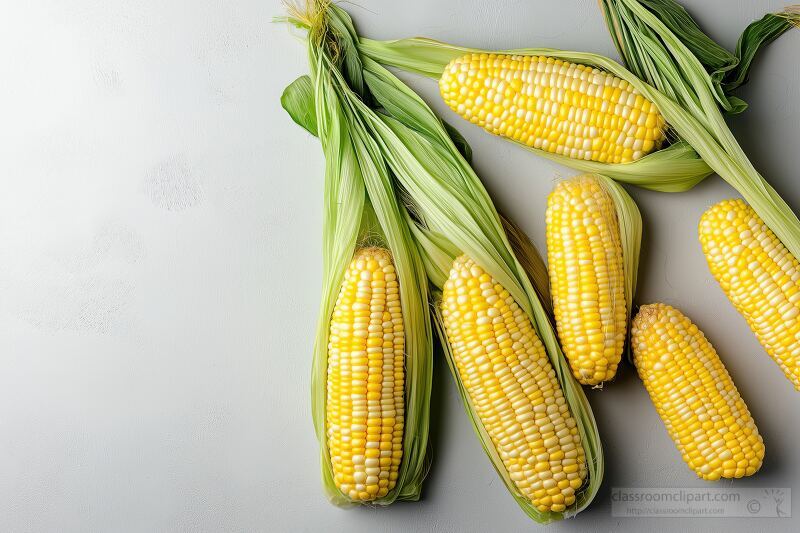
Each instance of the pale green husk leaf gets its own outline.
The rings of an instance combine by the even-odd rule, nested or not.
[[[582,172],[603,174],[616,180],[650,189],[667,192],[678,192],[688,190],[713,172],[709,167],[687,143],[678,141],[663,149],[648,155],[634,162],[622,164],[611,164],[575,159],[516,143],[522,147],[548,159]],[[414,38],[391,41],[378,41],[361,37],[359,48],[362,54],[383,64],[438,79],[446,65],[452,60],[471,52],[483,52],[483,50],[455,46],[424,38]],[[609,62],[624,71],[624,68],[604,57],[594,54],[561,51],[547,48],[496,51],[496,53],[514,53],[536,55],[549,55],[574,62],[588,64],[602,68]]]
[[[612,198],[616,211],[620,232],[623,257],[623,268],[625,279],[625,293],[628,325],[632,317],[632,308],[636,293],[642,237],[642,218],[637,205],[627,192],[620,184],[605,176],[597,175],[604,188]],[[629,356],[631,355],[629,342],[626,342],[626,350]]]
[[[405,430],[403,440],[403,455],[395,488],[384,497],[374,501],[373,505],[387,505],[396,500],[418,500],[429,465],[428,451],[429,409],[432,368],[432,332],[428,311],[428,293],[424,267],[408,226],[408,214],[396,198],[387,169],[374,141],[354,118],[336,79],[327,41],[313,38],[308,41],[312,76],[298,80],[283,93],[282,104],[296,121],[320,139],[325,157],[325,189],[323,219],[323,292],[312,366],[312,415],[320,449],[323,485],[330,500],[336,505],[348,506],[354,503],[338,490],[333,480],[331,462],[326,443],[325,411],[326,404],[327,351],[330,319],[344,275],[356,249],[361,246],[374,245],[387,247],[392,253],[398,277],[405,330]]]
[[[798,17],[797,6],[793,6],[780,13],[770,13],[748,25],[739,38],[735,51],[731,53],[702,31],[697,23],[682,6],[673,0],[639,0],[639,4],[658,18],[669,31],[673,33],[702,64],[711,78],[715,95],[721,107],[729,113],[738,113],[746,109],[747,104],[730,93],[747,82],[754,59],[760,50],[797,24]],[[654,53],[659,53],[659,62],[669,59],[669,54],[662,48],[656,51],[642,44],[641,37],[657,38],[658,34],[636,17],[624,3],[618,0],[600,0],[601,7],[614,42],[627,67],[639,77],[659,87],[658,82],[663,75],[656,66]]]

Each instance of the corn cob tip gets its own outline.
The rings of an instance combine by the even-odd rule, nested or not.
[[[631,332],[638,331],[645,329],[653,324],[657,318],[658,314],[660,308],[671,308],[671,306],[664,304],[646,304],[639,307],[639,309],[631,324]]]
[[[760,469],[764,455],[763,441],[748,409],[716,352],[701,330],[678,310],[668,305],[660,303],[642,306],[632,324],[632,343],[634,354],[634,363],[657,411],[687,465],[702,479],[738,478],[752,475]]]
[[[583,173],[585,174],[580,174],[564,179],[559,179],[554,187],[554,191],[558,190],[562,188],[566,188],[584,183],[595,183],[599,184],[598,178],[595,174],[589,173]]]
[[[367,259],[371,258],[383,262],[382,267],[388,264],[392,264],[392,270],[393,268],[392,252],[385,248],[377,246],[367,246],[359,249],[354,255],[354,259]]]

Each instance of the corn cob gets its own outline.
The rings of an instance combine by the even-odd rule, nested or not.
[[[346,273],[331,319],[328,353],[326,426],[329,451],[336,487],[353,501],[367,501],[382,497],[395,487],[402,454],[404,411],[404,331],[397,279],[390,252],[381,248],[363,248],[356,253]]]
[[[557,328],[562,347],[576,378],[581,384],[594,385],[613,378],[622,355],[627,325],[627,312],[620,231],[613,201],[595,177],[588,175],[559,183],[549,196],[546,214],[546,235],[550,282]]]
[[[800,264],[748,204],[741,200],[727,200],[717,204],[705,212],[699,224],[700,240],[711,272],[735,307],[744,317],[762,345],[796,388],[800,391]]]
[[[453,60],[445,67],[439,82],[441,95],[449,107],[466,119],[483,127],[491,133],[507,137],[532,147],[572,158],[608,163],[623,163],[637,160],[660,146],[665,137],[665,121],[654,104],[643,97],[626,81],[598,69],[543,56],[510,55],[489,53],[471,53]]]
[[[585,456],[578,431],[543,345],[526,314],[507,291],[469,257],[461,256],[454,261],[448,280],[444,283],[441,308],[444,325],[457,369],[475,410],[492,441],[511,479],[522,494],[541,511],[562,512],[575,502],[575,493],[583,484],[586,477]]]
[[[699,328],[677,309],[665,304],[650,304],[642,307],[632,323],[632,342],[635,366],[658,412],[684,460],[695,473],[703,479],[736,478],[752,475],[760,468],[764,453],[764,445],[748,409],[716,352]]]

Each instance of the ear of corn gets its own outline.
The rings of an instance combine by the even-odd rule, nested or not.
[[[380,177],[370,172],[370,163],[362,155],[333,168],[326,175],[326,191],[337,191],[340,202],[326,211],[324,260],[326,264],[323,300],[316,341],[312,380],[312,412],[321,450],[323,482],[329,498],[335,505],[346,506],[355,503],[386,505],[396,500],[417,500],[428,468],[427,448],[432,351],[432,335],[427,310],[427,288],[422,264],[398,206],[375,183]],[[363,204],[359,211],[357,203],[348,203],[347,194],[359,189]],[[356,252],[347,253],[345,231],[353,231]],[[361,168],[365,173],[349,173],[351,169]],[[360,244],[379,243],[379,247]]]
[[[323,227],[323,293],[312,367],[312,415],[320,449],[323,485],[331,502],[342,507],[357,504],[387,505],[397,500],[418,500],[429,465],[428,446],[429,407],[432,365],[432,332],[428,310],[428,289],[423,262],[409,229],[409,215],[396,195],[384,161],[376,149],[375,142],[353,116],[330,48],[334,44],[323,36],[328,30],[328,21],[312,30],[309,42],[312,75],[290,84],[280,101],[297,123],[319,137],[325,156]],[[342,21],[331,20],[336,34],[348,32]],[[335,56],[341,60],[341,49],[337,47]]]
[[[711,272],[735,307],[744,317],[761,344],[796,388],[800,391],[800,265],[751,207],[741,200],[728,200],[716,204],[704,213],[699,224],[699,237]]]
[[[645,84],[614,61],[596,54],[556,50],[544,48],[530,48],[494,52],[457,46],[424,38],[417,38],[383,41],[361,38],[359,42],[359,50],[365,56],[382,64],[421,74],[437,80],[441,79],[448,64],[468,54],[499,54],[513,56],[551,57],[565,62],[585,65],[605,71],[627,82],[647,99],[655,103],[664,116],[662,106],[670,103],[662,100],[667,97]],[[672,141],[669,145],[628,163],[610,163],[572,157],[519,143],[538,155],[581,172],[601,174],[614,180],[664,192],[678,192],[688,190],[713,172],[709,166],[687,142],[678,139]],[[671,124],[675,117],[666,121]]]
[[[336,485],[340,491],[354,501],[372,500],[386,496],[395,486],[402,454],[404,410],[404,328],[397,277],[390,253],[382,248],[371,247],[359,249],[348,269],[332,314],[328,347],[326,416],[327,442]]]
[[[596,176],[584,175],[560,182],[549,196],[546,214],[546,236],[551,289],[556,323],[563,350],[578,381],[587,385],[596,385],[613,378],[622,355],[626,335],[628,315],[622,242],[615,203]]]
[[[632,323],[632,343],[636,368],[658,412],[687,465],[701,478],[711,480],[722,478],[738,478],[754,474],[761,466],[764,454],[764,445],[748,409],[713,347],[698,328],[678,310],[665,304],[650,304],[642,307]]]
[[[644,98],[628,82],[597,69],[544,56],[475,53],[456,58],[445,67],[439,82],[441,94],[447,104],[464,118],[483,127],[492,133],[504,136],[534,148],[576,159],[613,163],[625,163],[639,159],[660,146],[665,137],[665,124],[656,106]]]
[[[469,396],[469,400],[495,447],[510,478],[520,492],[541,512],[562,512],[575,503],[577,490],[582,487],[586,474],[585,455],[576,423],[570,412],[543,344],[534,330],[529,318],[509,293],[478,265],[466,256],[456,258],[442,294],[441,314],[457,371]]]

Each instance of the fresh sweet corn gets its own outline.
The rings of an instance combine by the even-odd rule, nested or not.
[[[762,345],[796,388],[800,391],[800,264],[748,204],[741,200],[727,200],[717,204],[705,212],[699,224],[700,240],[711,272],[735,307],[744,317]]]
[[[627,325],[627,312],[620,231],[613,200],[594,176],[587,175],[560,182],[549,196],[546,214],[546,235],[550,283],[557,329],[564,353],[570,364],[573,374],[581,384],[596,385],[613,378],[622,355]]]
[[[328,446],[336,487],[353,501],[368,501],[385,496],[395,486],[402,455],[404,411],[404,331],[398,283],[390,252],[384,249],[372,247],[357,251],[347,271],[331,317],[328,351],[326,429]]]
[[[483,127],[491,133],[504,136],[532,147],[572,158],[609,163],[623,163],[636,160],[659,147],[665,137],[666,124],[655,105],[643,97],[626,81],[598,69],[543,56],[509,55],[489,53],[471,53],[453,60],[445,67],[439,82],[441,95],[449,107],[466,119]]]
[[[631,327],[634,364],[658,412],[684,460],[699,477],[709,480],[750,476],[760,469],[764,455],[764,445],[748,409],[716,352],[699,328],[678,310],[668,305],[661,303],[642,306]]]
[[[583,485],[586,475],[585,455],[576,423],[570,412],[543,345],[533,328],[530,319],[508,292],[470,258],[463,255],[454,261],[449,277],[443,288],[441,310],[446,332],[456,366],[473,406],[492,441],[511,479],[521,493],[541,511],[562,512],[575,502],[576,492]]]

